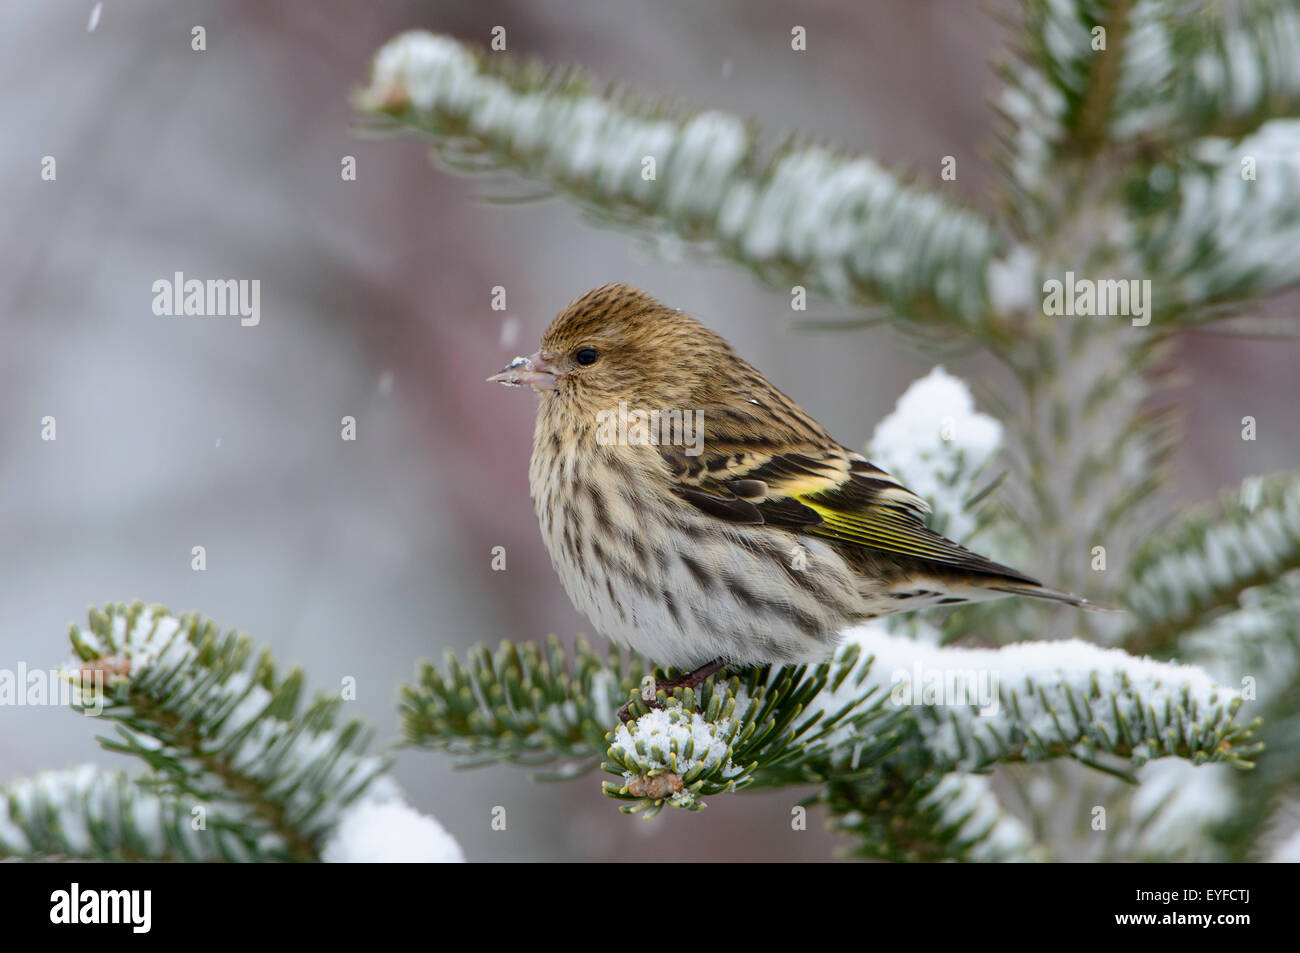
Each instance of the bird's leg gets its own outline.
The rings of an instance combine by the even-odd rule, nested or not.
[[[652,708],[659,706],[655,697],[660,690],[670,695],[675,688],[688,688],[694,690],[708,678],[725,666],[724,658],[717,658],[694,670],[674,679],[656,682],[654,689],[654,696],[650,699],[643,699]],[[631,720],[630,702],[623,705],[618,714],[621,722],[625,723]]]
[[[656,683],[656,691],[661,690],[670,692],[677,687],[695,689],[708,678],[722,668],[725,664],[723,658],[717,658],[700,667],[675,679],[660,682]]]

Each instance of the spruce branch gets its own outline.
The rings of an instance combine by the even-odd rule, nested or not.
[[[414,31],[394,38],[376,55],[370,85],[357,96],[358,107],[396,128],[432,135],[441,160],[462,171],[508,170],[570,197],[599,221],[698,244],[747,267],[767,283],[786,288],[799,284],[834,301],[858,305],[883,304],[914,322],[978,328],[990,322],[985,276],[997,242],[988,224],[975,213],[902,181],[867,157],[853,157],[825,147],[791,141],[765,160],[759,154],[756,131],[739,119],[715,111],[686,114],[623,92],[599,91],[594,81],[578,73],[486,54],[447,37]]]

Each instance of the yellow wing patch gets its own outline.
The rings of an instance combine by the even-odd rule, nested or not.
[[[886,506],[872,506],[858,512],[846,513],[808,498],[800,498],[800,502],[816,512],[822,519],[822,523],[810,529],[812,533],[838,538],[885,551],[920,558],[951,562],[968,560],[972,554]]]

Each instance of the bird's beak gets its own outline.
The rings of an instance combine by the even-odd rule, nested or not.
[[[559,373],[553,365],[546,361],[539,351],[528,357],[517,357],[498,373],[488,378],[487,381],[501,383],[507,386],[528,386],[538,392],[553,390],[557,387]]]

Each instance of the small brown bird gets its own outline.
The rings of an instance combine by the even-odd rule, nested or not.
[[[927,528],[928,504],[853,450],[846,448],[704,325],[627,284],[610,284],[578,297],[553,321],[535,355],[517,359],[489,381],[528,386],[541,395],[530,468],[530,487],[544,540],[567,593],[601,633],[661,664],[695,671],[671,684],[695,685],[725,664],[817,662],[828,657],[842,628],[890,613],[1019,594],[1084,606],[1085,599],[1047,588],[1027,575],[979,556]]]

